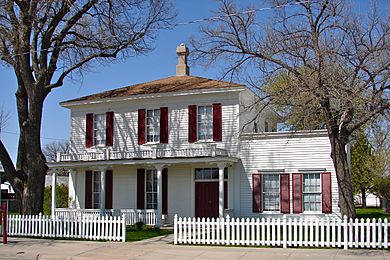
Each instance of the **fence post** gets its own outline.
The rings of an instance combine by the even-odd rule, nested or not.
[[[126,240],[126,219],[125,214],[122,214],[122,242],[125,242]]]
[[[38,220],[38,236],[42,236],[42,213],[39,213]]]
[[[1,205],[3,212],[3,226],[2,224],[3,232],[3,244],[7,244],[8,240],[7,228],[8,224],[7,217],[7,205],[5,202]]]
[[[343,219],[344,233],[344,250],[347,250],[348,248],[348,224],[347,217],[345,214]]]
[[[174,217],[174,243],[176,246],[177,242],[177,214],[175,214]]]
[[[388,248],[388,220],[386,217],[384,220],[384,248],[388,249],[386,248]]]
[[[287,219],[286,215],[283,215],[283,239],[282,237],[283,244],[283,248],[287,248],[287,235],[288,237],[287,232]]]

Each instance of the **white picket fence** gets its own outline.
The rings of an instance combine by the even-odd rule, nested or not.
[[[71,238],[93,240],[121,241],[125,243],[126,229],[125,217],[113,216],[85,216],[81,218],[62,218],[40,215],[8,215],[8,236],[25,236],[38,237],[61,238]]]
[[[76,219],[80,218],[84,216],[99,216],[103,214],[103,216],[121,216],[125,215],[126,225],[133,225],[139,222],[143,222],[144,224],[153,226],[156,225],[157,220],[156,215],[156,210],[152,209],[147,209],[143,210],[139,209],[107,209],[103,210],[103,212],[99,209],[82,209],[60,208],[55,208],[55,215],[62,219]]]
[[[389,248],[389,227],[388,220],[377,219],[360,219],[362,220],[328,218],[315,219],[279,218],[230,218],[228,217],[219,219],[209,218],[179,218],[175,214],[174,221],[174,244],[200,244],[223,245],[267,246],[279,246],[284,248],[291,247],[337,247],[346,249],[351,248]]]

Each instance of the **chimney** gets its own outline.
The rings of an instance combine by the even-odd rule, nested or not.
[[[187,64],[187,58],[189,54],[189,50],[188,49],[183,42],[176,48],[176,50],[178,57],[178,63],[176,66],[176,76],[188,76],[189,74],[189,68]]]

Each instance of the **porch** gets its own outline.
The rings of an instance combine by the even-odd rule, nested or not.
[[[69,208],[56,208],[55,201],[55,187],[52,191],[52,215],[64,218],[76,218],[91,215],[125,216],[127,225],[131,225],[141,221],[148,225],[160,226],[173,223],[173,216],[177,214],[190,217],[203,216],[199,210],[213,208],[212,217],[222,217],[233,214],[233,166],[238,159],[231,157],[216,156],[214,157],[172,158],[162,159],[128,160],[107,160],[58,162],[51,166],[52,170],[52,188],[56,185],[57,168],[64,167],[69,169],[69,191],[70,203]],[[195,172],[206,168],[207,176],[202,179],[197,179]],[[210,193],[210,196],[203,196],[200,201],[196,193]],[[92,198],[88,198],[88,194],[92,194]],[[149,183],[152,177],[153,185]]]

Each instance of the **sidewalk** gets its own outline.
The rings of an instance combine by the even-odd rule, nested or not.
[[[54,259],[58,260],[67,259],[83,260],[96,259],[201,259],[222,259],[226,260],[235,259],[241,259],[245,260],[256,259],[268,259],[277,260],[286,259],[290,260],[303,259],[328,260],[334,259],[339,260],[360,260],[371,259],[390,260],[390,250],[362,250],[322,249],[298,249],[266,248],[198,246],[175,246],[171,244],[172,236],[160,237],[133,243],[100,242],[82,241],[48,240],[39,239],[11,238],[8,245],[0,244],[0,259]]]

